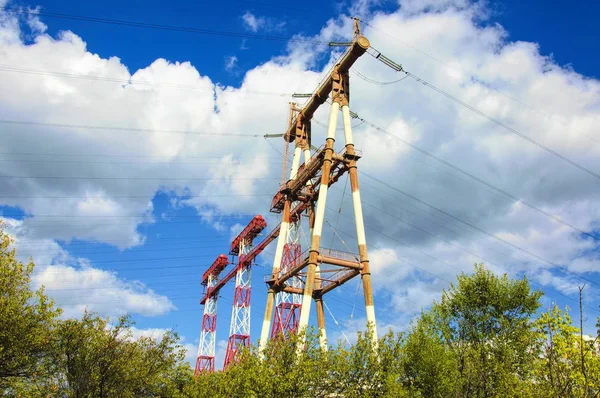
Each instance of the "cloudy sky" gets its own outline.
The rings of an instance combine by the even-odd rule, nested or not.
[[[310,93],[340,54],[314,42],[345,41],[351,37],[353,15],[364,19],[363,31],[373,46],[422,81],[394,71],[365,54],[351,70],[351,108],[370,123],[355,122],[355,146],[364,152],[359,167],[379,329],[405,327],[412,315],[435,300],[460,271],[470,272],[474,262],[484,262],[495,272],[527,277],[545,293],[545,305],[554,302],[576,308],[578,286],[584,284],[588,327],[599,314],[598,231],[600,180],[600,84],[598,80],[597,34],[588,21],[594,10],[547,5],[542,16],[534,5],[510,1],[471,2],[467,0],[376,2],[285,4],[228,0],[210,6],[184,1],[168,5],[160,1],[106,1],[102,6],[85,2],[0,0],[0,177],[0,215],[24,259],[31,256],[37,264],[34,285],[44,285],[69,316],[79,316],[85,308],[113,317],[129,312],[137,322],[136,334],[157,334],[174,327],[194,358],[202,316],[200,278],[219,253],[227,253],[231,237],[256,214],[264,214],[271,229],[279,220],[267,211],[281,176],[283,141],[263,139],[263,134],[284,132],[291,93]],[[358,278],[328,296],[327,324],[332,340],[352,334],[365,323]],[[350,194],[343,179],[331,189],[323,246],[345,250],[356,245]],[[259,336],[266,290],[263,279],[272,265],[273,245],[259,258],[253,272],[252,340]],[[233,286],[221,291],[217,335],[220,367],[229,327]],[[313,144],[324,143],[325,106],[314,117]],[[500,122],[503,127],[433,89],[432,85]]]

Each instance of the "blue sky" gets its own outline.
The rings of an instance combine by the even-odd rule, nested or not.
[[[202,315],[200,278],[204,271],[220,253],[227,253],[232,235],[255,214],[267,214],[281,172],[279,140],[270,144],[261,139],[216,140],[204,137],[182,142],[176,154],[166,151],[174,143],[154,137],[125,141],[126,132],[89,138],[38,129],[22,132],[15,128],[5,133],[18,135],[23,142],[0,147],[7,164],[2,175],[28,175],[33,182],[41,175],[144,178],[158,178],[157,185],[96,185],[92,180],[52,187],[13,181],[2,188],[2,196],[41,194],[37,201],[3,203],[0,210],[5,219],[31,219],[27,229],[15,227],[25,252],[55,265],[65,262],[80,271],[88,266],[109,272],[99,284],[80,287],[54,280],[56,290],[68,285],[71,290],[63,305],[88,303],[112,316],[110,295],[85,296],[90,290],[120,287],[163,296],[171,303],[164,311],[132,311],[139,329],[175,328],[190,347],[197,344]],[[405,11],[392,2],[366,3],[360,9],[378,22],[372,44],[417,73],[462,97],[468,96],[495,115],[593,167],[597,164],[593,146],[576,134],[595,134],[587,122],[598,116],[597,73],[600,64],[597,29],[593,27],[600,5],[550,2],[491,1],[481,7],[462,1],[447,1],[456,11],[413,0],[405,2],[419,37],[401,37],[428,55],[424,56],[379,33],[383,28],[397,38],[406,24],[394,18]],[[235,91],[245,87],[275,92],[310,91],[330,62],[329,53],[280,41],[224,37],[41,16],[48,35],[65,47],[79,48],[61,64],[59,54],[51,55],[47,68],[43,52],[33,52],[39,36],[26,34],[32,26],[21,20],[21,40],[0,63],[36,70],[63,71],[105,76],[145,70],[161,57],[172,63],[190,61],[191,68],[180,66],[150,76],[160,83],[197,84],[199,77]],[[435,225],[451,222],[445,217],[423,219],[423,228],[508,267],[517,274],[532,272],[553,301],[573,306],[575,275],[582,270],[590,281],[589,307],[597,306],[596,244],[498,197],[443,170],[430,168],[430,159],[420,158],[358,127],[355,133],[365,149],[365,168],[394,184],[416,189],[422,197],[547,260],[534,259],[458,225],[439,230]],[[408,138],[472,171],[480,172],[496,184],[585,229],[597,229],[597,188],[556,159],[523,149],[523,145],[435,97],[418,97],[418,86],[408,83],[396,92],[367,86],[362,82],[353,93],[359,113],[392,129],[404,129]],[[48,81],[38,83],[45,90],[30,108],[24,105],[32,95],[27,80],[15,82],[15,98],[23,94],[23,103],[7,96],[0,99],[1,119],[192,130],[232,131],[255,134],[283,130],[289,98],[253,96],[241,104],[234,95],[219,105],[232,116],[218,120],[203,98],[187,106],[188,92],[147,93],[147,97],[105,97],[90,90],[105,90],[106,82],[83,82],[71,91],[71,79]],[[349,35],[341,16],[357,4],[316,2],[284,3],[225,0],[221,2],[106,1],[102,3],[39,0],[34,3],[10,2],[8,6],[40,6],[44,12],[285,37],[296,35],[324,38],[330,33]],[[414,311],[437,297],[456,272],[447,266],[468,270],[476,259],[434,241],[385,216],[367,212],[367,237],[377,249],[371,260],[381,260],[380,271],[398,274],[375,287],[379,324],[402,329]],[[327,323],[333,340],[354,332],[365,314],[356,279],[330,297]],[[197,184],[178,185],[168,181],[178,177],[220,174],[210,167],[221,162],[253,178],[251,186],[233,180],[207,203],[193,199],[218,189]],[[253,272],[252,340],[259,336],[266,290],[263,280],[271,266],[274,243],[258,260]],[[71,199],[85,192],[103,192],[115,207],[80,213],[53,196],[70,195]],[[390,201],[397,205],[398,193],[366,178],[364,201],[387,208]],[[219,299],[218,342],[227,339],[234,286],[228,286]],[[559,140],[560,130],[551,125],[538,134],[529,123],[544,114],[551,114],[573,129],[567,144]],[[468,78],[453,85],[453,74],[437,75],[447,64],[455,72],[476,70],[478,79],[503,92],[487,92]],[[438,48],[435,38],[442,40],[432,15],[448,17],[452,46]],[[338,248],[355,243],[352,224],[341,216],[340,227],[351,233],[343,242],[329,233],[324,239]],[[391,73],[362,59],[357,70],[370,72],[377,80],[390,81]],[[344,215],[351,215],[350,199],[341,200],[343,186],[340,182],[329,203],[334,211],[344,203]],[[559,113],[560,104],[538,98],[556,98],[540,91],[546,90],[566,96],[561,100],[582,106]],[[408,220],[427,209],[413,202],[412,207],[392,211]],[[57,38],[67,29],[87,43],[85,48]],[[389,237],[398,237],[421,251],[408,254]],[[522,106],[506,100],[509,95],[522,99],[537,112],[522,113]],[[280,76],[295,76],[288,80],[267,74],[258,86],[256,81],[266,68],[274,68]],[[511,49],[505,64],[490,62],[502,49]],[[429,271],[397,271],[402,260]],[[150,170],[143,163],[162,161],[161,155],[169,160]],[[134,209],[121,196],[139,196]],[[47,260],[41,253],[51,246],[57,255]],[[268,216],[267,232],[278,222],[276,216]],[[383,146],[391,152],[380,158],[376,148]],[[539,63],[525,78],[517,73]],[[112,163],[109,171],[92,163]],[[473,137],[491,131],[494,138]],[[569,249],[559,253],[553,251],[565,244]],[[315,126],[315,136],[321,139],[322,130]],[[486,103],[492,96],[501,106]],[[454,131],[449,137],[439,133],[443,130]],[[571,78],[568,90],[560,87]],[[4,71],[1,79],[15,76]],[[413,305],[401,302],[404,295]],[[246,109],[250,101],[258,108]]]

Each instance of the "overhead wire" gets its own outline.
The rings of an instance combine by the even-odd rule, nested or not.
[[[552,149],[538,141],[522,133],[514,128],[509,126],[497,119],[463,101],[417,76],[410,72],[404,72],[409,76],[418,82],[459,104],[491,122],[516,135],[530,143],[581,170],[595,178],[600,180],[600,174],[597,173],[575,161],[564,155]]]
[[[268,91],[252,90],[241,88],[229,91],[229,87],[223,87],[215,85],[214,87],[203,87],[199,85],[191,85],[162,82],[158,82],[130,79],[122,79],[110,77],[93,75],[43,70],[28,69],[0,64],[0,72],[8,72],[35,75],[61,77],[93,81],[100,81],[118,83],[124,85],[159,86],[184,90],[203,91],[217,93],[217,95],[227,95],[231,94],[242,95],[262,95],[282,97],[292,97],[293,93],[272,92]]]
[[[171,167],[171,166],[188,165],[218,165],[223,163],[219,161],[207,162],[179,162],[175,161],[165,162],[151,162],[129,161],[98,161],[76,160],[61,160],[29,159],[0,159],[0,162],[25,163],[45,163],[50,164],[54,163],[61,164],[111,164],[115,165],[118,164],[141,165],[157,165]],[[268,165],[277,164],[281,162],[273,162],[253,161],[249,159],[244,160],[246,161],[234,160],[234,165],[266,164]]]
[[[443,90],[437,87],[431,83],[400,67],[399,71],[412,78],[423,85],[433,90],[473,112],[483,117],[489,121],[529,142],[530,143],[581,170],[595,178],[600,180],[600,175],[566,156],[552,149],[538,141],[522,133],[516,129],[507,125],[499,120],[463,101]],[[367,51],[367,53],[376,59],[380,58],[381,53],[373,47],[369,47],[371,51]]]
[[[13,13],[17,15],[24,15],[30,17],[42,17],[64,19],[96,23],[119,26],[127,26],[150,29],[179,32],[193,33],[207,35],[230,37],[256,39],[272,41],[280,41],[328,46],[329,42],[322,41],[297,37],[290,37],[256,34],[245,32],[239,32],[178,26],[162,24],[123,20],[71,14],[46,11],[35,9],[29,9],[3,6],[2,11]]]
[[[151,197],[151,195],[129,195],[125,196],[119,195],[94,196],[90,195],[80,196],[46,196],[48,195],[40,196],[0,196],[0,199],[73,199],[87,199],[91,200],[100,199],[108,200],[119,199],[147,199]],[[215,195],[182,195],[180,199],[203,198],[232,198],[243,197],[271,197],[274,195],[268,194],[217,194]],[[33,214],[37,217],[39,215]],[[0,216],[2,216],[1,212]]]
[[[250,177],[226,177],[221,180],[221,179],[213,177],[141,177],[114,177],[102,176],[104,177],[96,176],[26,176],[4,175],[0,175],[0,178],[7,179],[48,179],[71,180],[126,180],[149,181],[163,180],[174,181],[215,181],[222,182],[244,180],[266,181],[269,180],[279,180],[279,178],[273,177],[264,177],[260,178]]]
[[[480,255],[473,252],[472,251],[439,236],[397,216],[382,209],[363,200],[362,202],[368,206],[411,227],[412,228],[420,231],[440,241],[458,249],[470,255],[485,261],[487,263],[498,267],[507,270],[505,267],[491,261],[487,260]],[[552,262],[537,255],[527,250],[515,245],[514,247],[527,254],[534,257],[539,260],[556,268],[558,268],[571,275],[593,284],[599,285],[599,284],[580,274],[571,272],[568,267]]]
[[[520,105],[524,106],[537,113],[554,120],[565,126],[565,124],[554,115],[540,110],[528,103],[482,81],[482,79],[478,78],[474,72],[466,71],[464,69],[456,66],[457,65],[449,66],[449,62],[440,59],[395,36],[390,34],[384,30],[378,28],[360,18],[360,22],[369,27],[384,34],[398,42],[408,47],[417,52],[422,54],[447,68],[458,72],[467,74],[475,81],[483,85],[486,89],[490,89]],[[600,143],[600,141],[586,133],[582,133],[587,137],[595,142]]]
[[[375,181],[420,203],[445,215],[460,223],[468,226],[473,229],[507,245],[532,257],[549,265],[560,268],[564,268],[563,267],[548,260],[499,236],[493,234],[470,222],[455,216],[422,200],[413,195],[406,192],[397,187],[391,185],[375,177],[363,172],[362,174]]]
[[[175,134],[188,135],[207,136],[226,137],[257,138],[262,137],[262,134],[233,133],[229,132],[216,133],[195,131],[177,130],[166,130],[142,128],[130,127],[108,126],[89,125],[60,123],[42,122],[18,120],[0,120],[0,124],[11,124],[31,126],[42,127],[50,127],[68,129],[76,129],[97,130],[123,132],[127,131],[134,132],[165,134]],[[22,130],[17,133],[22,133]]]
[[[379,247],[368,243],[366,247],[380,251],[387,256],[396,258],[398,260],[435,278],[450,284],[451,281],[404,259],[395,254],[395,251],[392,253]],[[371,231],[375,234],[382,236],[393,241],[418,252],[425,256],[441,263],[455,270],[463,272],[462,270],[455,267],[442,260],[419,249],[386,234],[376,229],[367,227]],[[556,294],[570,301],[578,302],[578,299],[573,298],[556,291]],[[545,286],[532,280],[528,280],[531,284],[545,289]],[[585,304],[586,308],[593,310],[595,312],[600,313],[600,309]],[[346,232],[339,231],[342,235],[352,236]],[[352,219],[351,217],[344,214],[342,214],[343,218]]]
[[[596,241],[600,241],[600,239],[592,233],[584,230],[568,222],[563,220],[559,217],[536,206],[522,199],[475,175],[455,165],[408,141],[359,116],[356,117],[360,120],[364,120],[366,124],[379,131],[391,136],[405,145],[422,154],[466,176],[480,184],[485,186],[506,197],[518,203],[520,203],[537,212],[580,233],[589,237]]]
[[[353,67],[349,70],[354,73],[363,80],[370,83],[383,86],[388,85],[394,84],[400,82],[404,80],[409,76],[407,75],[399,79],[392,81],[385,82],[379,81],[369,78],[356,70]]]

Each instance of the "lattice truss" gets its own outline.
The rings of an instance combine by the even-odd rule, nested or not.
[[[196,372],[210,371],[214,371],[214,365],[216,338],[215,334],[216,330],[217,302],[217,296],[208,299],[204,306],[204,313],[202,321],[202,327],[200,337],[199,347],[196,366]],[[210,274],[208,284],[208,289],[214,288],[216,282],[216,278]]]
[[[297,332],[302,300],[302,295],[295,293],[289,293],[285,291],[279,291],[275,297],[275,312],[271,336],[272,339],[281,334],[285,336]],[[294,267],[301,260],[300,225],[300,218],[289,226],[288,241],[284,246],[281,266],[280,275],[284,274]],[[287,280],[286,286],[299,290],[303,288],[303,283],[301,279],[297,277],[293,277]]]

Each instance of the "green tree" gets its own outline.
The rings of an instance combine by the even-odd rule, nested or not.
[[[169,331],[159,338],[142,337],[134,341],[131,330],[133,324],[129,317],[120,317],[116,325],[111,326],[109,320],[87,312],[81,319],[71,319],[61,322],[57,328],[52,353],[47,362],[53,376],[45,382],[45,390],[56,391],[59,396],[84,397],[139,397],[180,396],[186,384],[191,382],[191,368],[184,361],[184,353],[178,343],[178,335]]]
[[[16,386],[22,384],[24,380],[42,376],[41,360],[48,355],[48,348],[51,343],[56,323],[61,310],[54,307],[53,301],[49,300],[42,288],[34,292],[30,289],[31,276],[35,266],[31,260],[25,265],[16,259],[16,253],[12,245],[12,240],[9,235],[4,232],[0,223],[0,390],[11,390]]]
[[[600,351],[597,344],[599,338],[584,341],[583,350],[584,355],[582,364],[579,328],[573,325],[572,320],[567,310],[563,311],[554,304],[548,311],[542,313],[536,321],[536,328],[542,348],[540,357],[535,370],[536,374],[536,391],[538,396],[579,397],[597,397],[600,393]],[[583,366],[585,366],[586,373],[585,375]]]
[[[408,335],[407,347],[411,360],[404,362],[408,377],[408,387],[417,388],[425,396],[462,396],[475,397],[506,396],[525,396],[527,392],[536,353],[536,334],[532,326],[542,292],[531,290],[528,279],[509,280],[507,276],[498,277],[482,265],[475,265],[475,273],[471,275],[462,274],[457,277],[457,282],[444,291],[440,302],[434,302],[430,310],[424,313]],[[424,353],[415,352],[420,345]],[[436,390],[430,390],[436,384]],[[451,395],[449,389],[455,389]]]

